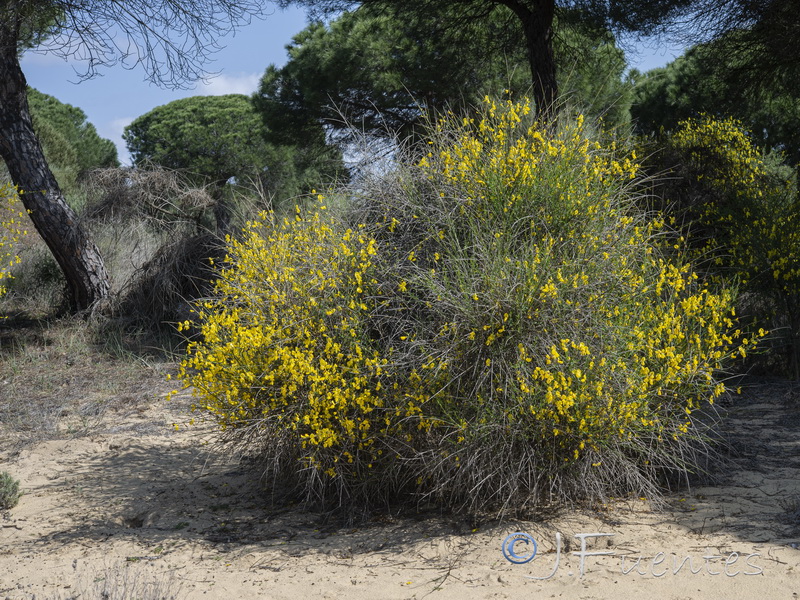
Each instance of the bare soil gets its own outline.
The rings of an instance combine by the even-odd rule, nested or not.
[[[380,516],[354,527],[328,516],[292,507],[275,508],[254,474],[238,463],[213,459],[207,452],[214,433],[208,425],[188,426],[190,400],[185,396],[166,402],[168,364],[111,358],[84,342],[65,353],[64,331],[57,340],[35,339],[13,345],[0,333],[0,468],[20,480],[25,493],[16,508],[0,513],[0,599],[99,598],[442,598],[738,598],[797,599],[800,585],[800,386],[781,380],[751,380],[743,393],[728,400],[724,430],[732,449],[727,463],[718,467],[716,483],[668,493],[666,509],[655,511],[645,499],[622,499],[609,505],[564,512],[545,521],[473,522],[428,511],[406,516]],[[512,532],[526,532],[536,540],[539,552],[528,564],[511,564],[501,553],[501,543]],[[581,575],[580,533],[614,534],[586,538],[586,551],[612,554],[585,557]],[[531,549],[517,542],[517,554]]]

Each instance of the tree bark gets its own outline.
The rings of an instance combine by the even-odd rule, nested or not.
[[[558,86],[556,76],[556,65],[553,52],[553,24],[555,12],[555,0],[496,0],[512,10],[519,19],[524,31],[527,53],[532,77],[533,95],[537,116],[545,123],[551,122],[557,115]]]
[[[27,101],[27,83],[20,66],[15,43],[10,43],[5,31],[0,31],[0,154],[5,162],[13,182],[21,192],[20,197],[35,227],[54,256],[64,275],[67,283],[70,307],[76,311],[86,310],[108,295],[110,290],[109,278],[98,249],[80,224],[74,211],[68,206],[55,178],[48,166],[41,146],[34,132]]]
[[[212,196],[214,201],[213,212],[216,224],[216,232],[219,239],[224,240],[226,235],[231,232],[232,209],[228,200],[225,196],[227,179],[215,182],[213,189]]]

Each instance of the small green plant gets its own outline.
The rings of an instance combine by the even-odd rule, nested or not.
[[[0,509],[10,509],[16,506],[22,494],[21,490],[19,488],[19,481],[14,479],[8,472],[4,471],[0,473]]]

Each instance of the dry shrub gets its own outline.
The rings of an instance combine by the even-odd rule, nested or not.
[[[193,228],[202,221],[202,214],[213,206],[213,198],[205,188],[194,186],[177,171],[153,165],[135,168],[119,168],[101,169],[90,172],[84,184],[91,194],[84,213],[85,217],[93,221],[116,222],[143,221],[153,228],[172,230],[188,227]]]
[[[222,258],[224,250],[216,236],[208,232],[180,238],[159,248],[153,257],[138,270],[120,294],[113,311],[117,324],[133,330],[144,328],[157,332],[174,331],[174,324],[192,317],[191,308],[192,302],[209,294],[212,286],[211,282],[215,274],[211,268],[212,260]]]
[[[222,244],[212,232],[214,200],[207,189],[195,186],[178,172],[152,165],[147,167],[96,170],[88,175],[86,184],[90,192],[84,216],[100,247],[112,278],[113,299],[106,313],[112,319],[99,321],[99,331],[104,336],[112,335],[126,346],[173,345],[174,323],[189,317],[189,303],[208,293],[211,275],[209,260],[220,256]]]
[[[46,596],[46,600],[140,600],[176,600],[186,595],[181,582],[175,575],[175,571],[162,571],[146,568],[133,561],[112,566],[100,570],[94,565],[82,568],[78,580],[65,587],[70,588],[70,592],[59,592]],[[33,595],[31,600],[36,600],[37,596]]]

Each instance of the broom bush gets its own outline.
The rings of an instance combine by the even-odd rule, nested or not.
[[[761,362],[776,359],[780,360],[779,370],[800,379],[800,211],[795,170],[782,162],[781,155],[760,152],[739,121],[703,115],[681,122],[667,139],[664,151],[655,155],[661,161],[655,168],[671,170],[671,176],[665,180],[665,196],[671,200],[666,210],[688,242],[690,254],[707,278],[725,281],[736,281],[742,293],[739,305],[740,311],[753,328],[764,327],[771,331],[769,342],[773,351],[769,356],[759,356]]]
[[[748,351],[758,336],[743,336],[732,312],[735,290],[707,288],[688,265],[663,250],[671,235],[660,218],[640,210],[637,156],[611,141],[602,144],[579,117],[547,129],[533,120],[529,104],[487,100],[474,119],[448,115],[432,127],[426,144],[411,149],[391,170],[338,193],[347,197],[346,210],[329,210],[322,194],[283,221],[266,212],[230,241],[211,297],[196,307],[196,319],[179,327],[198,327],[202,335],[190,343],[178,377],[195,396],[195,409],[219,425],[223,445],[264,460],[267,483],[293,491],[305,500],[337,506],[353,502],[370,505],[426,498],[456,509],[510,512],[575,499],[598,499],[625,492],[655,495],[666,475],[694,471],[707,443],[698,414],[726,390],[719,377],[729,360]]]

